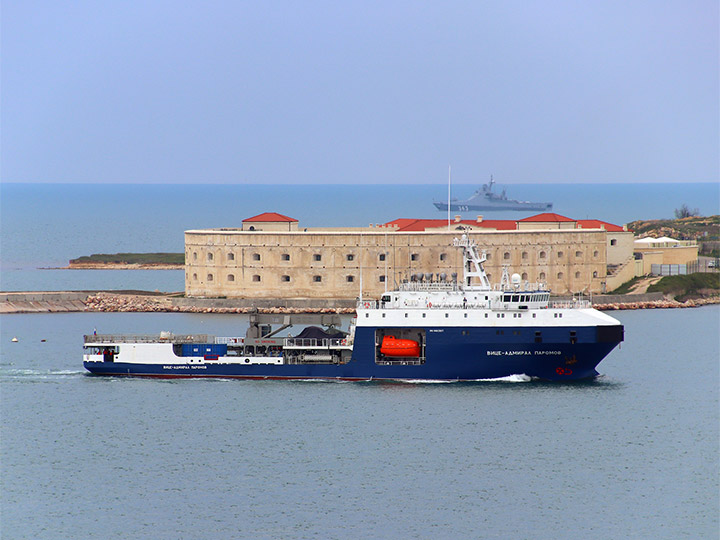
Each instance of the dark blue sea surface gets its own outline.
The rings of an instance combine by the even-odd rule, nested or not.
[[[184,231],[197,228],[240,227],[243,219],[268,211],[279,212],[299,220],[299,227],[366,226],[370,223],[385,223],[398,218],[444,218],[448,215],[435,209],[432,200],[447,200],[446,185],[181,185],[162,185],[8,184],[0,184],[0,290],[48,290],[135,289],[177,291],[184,288],[183,271],[108,271],[46,270],[42,268],[66,266],[70,259],[95,253],[141,252],[182,252],[184,248]],[[595,218],[621,225],[636,219],[672,218],[675,209],[685,204],[705,215],[720,214],[720,187],[716,184],[517,184],[504,186],[510,198],[554,203],[553,211],[576,219]],[[537,212],[482,212],[487,219],[520,219]],[[453,196],[462,199],[469,197],[478,185],[453,185]],[[464,215],[474,219],[477,212]]]
[[[228,336],[244,334],[248,321],[240,315],[92,313],[3,315],[0,319],[0,381],[2,413],[0,428],[0,536],[4,539],[110,538],[283,539],[429,538],[638,539],[717,538],[719,524],[719,347],[720,306],[691,309],[612,312],[626,327],[626,341],[598,367],[603,376],[593,383],[559,384],[532,382],[405,384],[104,378],[87,375],[81,365],[83,332],[205,332]]]

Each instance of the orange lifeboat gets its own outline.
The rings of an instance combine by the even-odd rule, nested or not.
[[[420,357],[420,346],[418,342],[408,339],[396,339],[395,336],[388,335],[383,337],[380,351],[382,355],[394,357]]]

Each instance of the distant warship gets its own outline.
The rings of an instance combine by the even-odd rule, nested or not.
[[[483,184],[482,188],[478,190],[467,200],[462,200],[452,199],[450,202],[450,210],[462,212],[479,211],[505,210],[518,211],[530,210],[537,211],[548,211],[552,209],[552,203],[544,202],[540,203],[508,199],[504,188],[500,195],[492,192],[492,188],[495,183],[491,176],[491,181],[487,184]],[[444,211],[448,210],[448,202],[433,202],[438,210]]]

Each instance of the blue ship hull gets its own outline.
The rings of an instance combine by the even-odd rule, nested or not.
[[[569,328],[565,327],[469,328],[429,327],[425,329],[427,338],[423,359],[410,359],[404,364],[399,360],[389,365],[377,362],[375,334],[378,328],[358,326],[351,360],[343,364],[285,364],[279,365],[261,364],[223,363],[227,358],[220,357],[218,362],[157,364],[106,362],[84,362],[85,368],[94,374],[169,377],[203,377],[289,379],[394,380],[434,380],[465,381],[493,379],[522,374],[546,380],[562,381],[592,378],[597,375],[596,366],[623,340],[623,327],[619,325],[606,327]]]

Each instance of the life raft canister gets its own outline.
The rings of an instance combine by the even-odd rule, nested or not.
[[[418,342],[408,339],[396,339],[395,336],[388,335],[383,337],[380,351],[382,355],[396,357],[420,357],[420,346]]]

